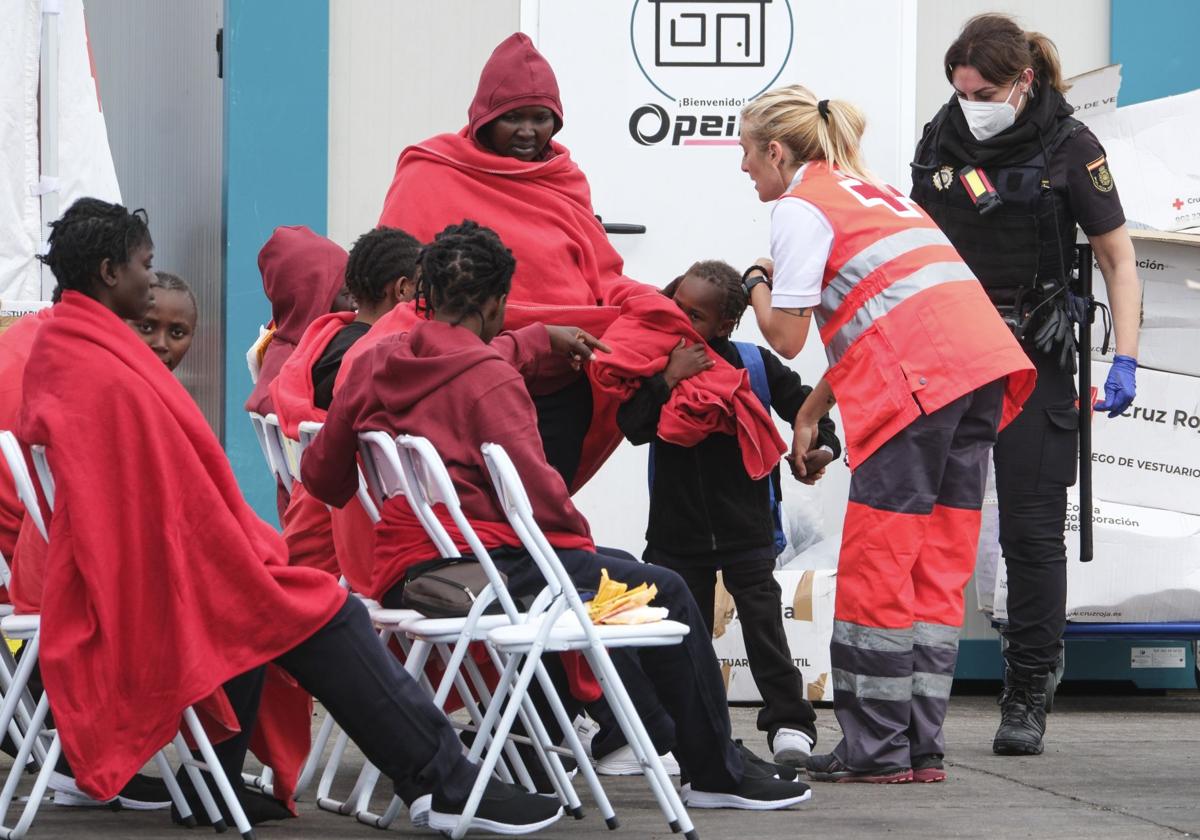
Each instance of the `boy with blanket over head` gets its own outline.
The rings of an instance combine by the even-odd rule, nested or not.
[[[638,391],[619,408],[617,420],[625,436],[636,445],[650,443],[650,510],[645,561],[678,571],[697,600],[711,638],[714,626],[715,585],[718,571],[737,608],[752,674],[765,704],[758,714],[758,728],[768,734],[768,745],[777,763],[802,767],[817,738],[814,710],[805,697],[803,679],[792,659],[782,622],[780,587],[774,576],[776,558],[783,547],[779,502],[782,493],[778,468],[758,480],[747,474],[735,435],[716,432],[692,445],[677,445],[658,437],[663,408],[676,389],[693,376],[715,366],[704,345],[736,369],[745,369],[757,399],[791,423],[811,390],[767,349],[728,339],[747,306],[747,292],[738,271],[722,261],[697,262],[662,291],[690,319],[692,330],[671,353],[666,368],[644,379]],[[821,421],[819,447],[806,455],[807,477],[800,480],[812,484],[841,450],[832,420],[827,417]],[[697,337],[705,343],[687,344]]]
[[[178,731],[182,709],[205,700],[212,718],[229,729],[246,729],[253,719],[264,664],[275,661],[319,700],[375,764],[398,785],[422,784],[434,789],[427,823],[438,830],[454,826],[476,775],[450,723],[380,644],[364,608],[324,572],[288,565],[284,542],[245,503],[223,451],[191,397],[120,318],[141,319],[150,303],[152,242],[144,219],[107,202],[81,198],[54,225],[46,261],[65,293],[36,340],[26,372],[18,433],[25,445],[44,445],[57,488],[46,569],[46,588],[56,594],[43,605],[40,663],[64,750],[85,793],[107,800]],[[560,818],[558,803],[491,781],[476,826],[511,833],[529,833]],[[239,780],[245,744],[237,739],[217,746],[229,779]]]
[[[424,317],[407,332],[386,337],[357,359],[344,386],[335,397],[324,428],[305,454],[302,476],[312,492],[331,504],[343,504],[357,488],[355,460],[358,432],[373,430],[426,436],[442,456],[466,514],[517,598],[536,595],[545,584],[505,517],[491,484],[480,448],[485,441],[502,445],[512,460],[528,492],[536,518],[578,588],[596,590],[604,567],[612,578],[632,586],[654,584],[670,619],[686,623],[692,630],[679,645],[641,649],[616,666],[642,664],[634,679],[649,680],[676,727],[675,753],[687,778],[682,796],[690,807],[778,809],[808,800],[811,792],[803,782],[780,780],[777,766],[747,756],[734,744],[720,672],[700,611],[680,577],[669,570],[596,551],[587,522],[572,503],[561,475],[548,464],[537,431],[534,407],[518,367],[554,352],[550,330],[536,323],[511,333],[501,333],[515,261],[494,232],[470,222],[443,230],[422,252],[417,304]],[[439,555],[404,499],[386,501],[377,535],[377,569],[387,569],[393,582],[407,569]],[[461,534],[443,511],[440,515],[461,551],[467,548]],[[590,347],[568,350],[582,361],[591,357]]]

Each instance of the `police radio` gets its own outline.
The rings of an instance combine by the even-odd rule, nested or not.
[[[983,170],[969,165],[959,170],[958,176],[980,215],[986,215],[1002,205],[1003,201]]]

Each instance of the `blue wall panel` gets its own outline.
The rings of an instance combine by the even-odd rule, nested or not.
[[[1196,62],[1196,44],[1200,29],[1200,3],[1195,0],[1112,0],[1111,33],[1111,61],[1123,65],[1122,82],[1118,103],[1122,106],[1181,93],[1200,88],[1200,62]]]
[[[226,0],[224,47],[225,96],[224,205],[226,396],[225,414],[226,448],[241,486],[255,509],[270,522],[276,519],[273,488],[243,406],[251,387],[244,354],[270,315],[257,266],[257,253],[278,225],[306,225],[323,234],[327,225],[329,26],[329,0]]]

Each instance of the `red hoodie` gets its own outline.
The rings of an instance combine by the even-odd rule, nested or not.
[[[563,113],[557,80],[550,65],[524,33],[514,33],[497,46],[483,69],[477,91],[468,111],[468,136],[479,143],[478,133],[482,128],[508,111],[531,106],[547,107],[555,116],[555,133],[562,129]],[[545,151],[545,156],[554,155],[549,145]]]
[[[259,264],[265,294],[271,302],[275,333],[265,352],[258,380],[245,406],[246,410],[265,415],[273,411],[268,388],[287,359],[296,348],[309,324],[319,316],[329,313],[338,294],[344,285],[344,273],[348,256],[346,251],[328,239],[303,226],[283,226],[277,228],[260,251]]]
[[[469,330],[435,321],[420,321],[407,332],[386,337],[361,356],[333,402],[324,427],[306,451],[302,466],[304,484],[314,495],[332,505],[344,505],[357,489],[357,432],[372,430],[428,437],[445,462],[466,513],[488,548],[517,544],[496,497],[479,447],[485,442],[496,442],[505,447],[527,487],[537,520],[558,547],[592,547],[588,523],[572,503],[561,476],[547,464],[537,428],[535,409],[523,380],[550,350],[546,330],[538,325],[500,335],[488,346]],[[408,565],[438,556],[434,547],[413,523],[406,501],[385,504],[379,529],[371,595],[378,598],[399,581]]]

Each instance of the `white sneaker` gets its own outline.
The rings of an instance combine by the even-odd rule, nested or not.
[[[771,742],[774,763],[794,767],[803,767],[811,754],[815,742],[806,734],[798,730],[786,728],[781,728],[775,734]]]
[[[171,802],[162,782],[156,778],[138,775],[131,780],[114,799],[104,802],[93,799],[79,788],[74,778],[57,771],[52,771],[47,785],[54,793],[54,804],[63,807],[94,808],[110,807],[114,803],[119,803],[121,807],[131,810],[158,810],[170,807]]]
[[[573,722],[573,726],[586,754],[591,755],[591,745],[594,738],[600,729],[600,725],[591,719],[582,715],[577,715]]]
[[[625,776],[642,775],[642,769],[631,747],[626,745],[603,757],[596,762],[595,768],[598,775],[617,776]],[[673,755],[669,752],[659,757],[667,774],[673,776],[678,776],[680,772],[679,766]]]
[[[415,828],[427,828],[429,824],[430,814],[432,806],[432,794],[426,794],[414,800],[409,809],[409,816],[411,825]]]

